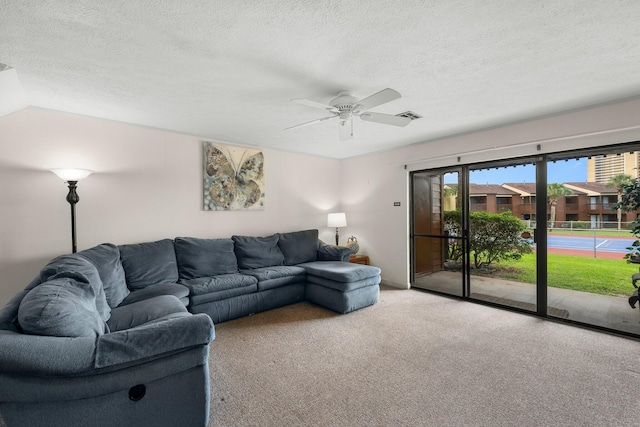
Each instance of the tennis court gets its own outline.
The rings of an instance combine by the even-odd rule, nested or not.
[[[547,242],[548,248],[553,248],[584,251],[597,251],[621,253],[626,253],[627,249],[633,242],[634,238],[628,238],[596,237],[570,236],[562,235],[556,236],[549,232]]]

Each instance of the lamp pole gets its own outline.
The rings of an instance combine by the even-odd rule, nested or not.
[[[77,253],[76,227],[76,205],[79,201],[79,196],[76,191],[77,185],[77,181],[67,181],[69,192],[67,195],[66,200],[70,203],[71,211],[71,219],[72,253]]]
[[[77,253],[76,222],[76,205],[80,200],[76,190],[78,181],[85,178],[90,175],[94,171],[86,169],[78,169],[62,168],[60,169],[51,169],[51,171],[64,181],[68,186],[69,191],[66,197],[66,201],[70,204],[71,210],[71,224],[72,246],[72,253]]]

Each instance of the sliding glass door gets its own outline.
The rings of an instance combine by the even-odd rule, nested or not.
[[[506,164],[486,164],[477,169],[471,168],[469,172],[468,196],[469,204],[470,298],[508,306],[531,312],[537,312],[537,267],[534,238],[536,231],[536,166],[532,161]]]
[[[624,182],[631,182],[637,177],[640,158],[637,151],[628,149],[610,153],[596,152],[573,155],[552,155],[547,162],[550,214],[548,228],[548,315],[634,334],[640,334],[640,313],[631,307],[632,295],[636,290],[633,284],[633,275],[639,273],[639,265],[627,262],[624,258],[636,239],[631,232],[639,211],[624,211],[615,207]]]
[[[625,257],[634,247],[640,254],[640,243],[632,233],[634,226],[639,228],[640,209],[622,209],[616,204],[624,192],[625,183],[632,183],[636,199],[640,200],[640,142],[599,149],[583,150],[445,169],[411,172],[411,282],[414,287],[512,308],[517,310],[589,325],[640,337],[640,300],[636,286],[640,286],[640,263],[629,263]]]
[[[453,170],[413,173],[411,180],[412,202],[411,246],[412,252],[412,284],[416,287],[458,296],[464,296],[464,277],[466,266],[463,249],[466,242],[461,222],[462,212],[460,193],[462,187],[460,170]]]

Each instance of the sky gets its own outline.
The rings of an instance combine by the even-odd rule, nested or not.
[[[497,184],[510,183],[535,182],[535,165],[530,164],[513,167],[484,170],[474,170],[470,172],[470,182],[477,184]],[[587,158],[582,158],[548,163],[547,168],[547,183],[580,182],[586,182],[587,178]],[[457,179],[445,175],[445,183],[455,183]]]

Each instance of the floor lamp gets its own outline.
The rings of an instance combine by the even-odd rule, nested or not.
[[[336,228],[336,233],[335,237],[336,241],[336,246],[339,245],[339,233],[338,228],[347,226],[346,214],[341,212],[341,213],[328,213],[327,226]]]
[[[71,219],[72,241],[72,253],[77,252],[76,233],[76,223],[75,206],[79,201],[79,197],[76,191],[77,186],[77,182],[89,176],[94,171],[85,169],[52,169],[51,171],[68,184],[69,192],[66,198],[71,207]]]

